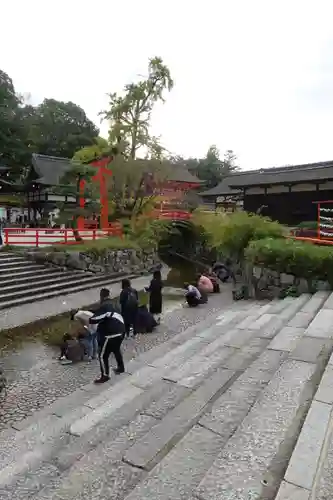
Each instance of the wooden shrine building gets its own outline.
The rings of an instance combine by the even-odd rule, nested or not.
[[[227,177],[218,185],[210,190],[199,193],[206,205],[214,205],[215,210],[221,208],[227,210],[243,207],[246,211],[255,213],[263,206],[262,213],[284,224],[293,226],[305,221],[317,221],[317,202],[333,199],[333,161],[315,163],[263,169],[236,173]]]
[[[56,207],[59,202],[72,203],[76,201],[72,196],[65,196],[57,194],[56,186],[60,184],[61,180],[64,175],[71,167],[71,160],[66,158],[51,157],[43,155],[32,154],[32,164],[27,181],[28,198],[29,208],[35,211],[43,212],[51,211]],[[181,197],[190,190],[201,187],[201,181],[193,175],[183,166],[173,165],[169,172],[168,177],[159,191],[159,207],[163,205],[164,210],[177,210],[182,203]]]

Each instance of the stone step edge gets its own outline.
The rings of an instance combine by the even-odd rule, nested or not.
[[[325,461],[333,432],[333,396],[332,392],[333,374],[333,353],[329,359],[306,418],[280,487],[276,500],[284,500],[291,491],[302,491],[305,498],[309,497],[316,498],[318,488]],[[304,459],[307,463],[307,470],[298,470],[297,466],[300,461],[304,462]],[[318,425],[318,418],[320,412],[324,418],[324,425]],[[309,442],[309,436],[313,435],[314,429],[317,432],[316,439]]]
[[[45,289],[50,290],[56,290],[60,287],[64,285],[64,281],[67,287],[62,289],[63,291],[68,287],[80,282],[84,284],[90,282],[99,281],[108,277],[109,279],[120,278],[124,276],[124,274],[113,276],[105,276],[90,274],[84,275],[78,274],[71,274],[70,276],[66,276],[54,278],[52,278],[52,284],[47,285],[47,281],[42,281],[42,283],[38,280],[31,280],[29,286],[29,293],[38,292]],[[14,296],[15,299],[21,296],[25,296],[27,292],[26,288],[27,288],[26,284],[22,284],[18,285],[14,285],[6,287],[0,289],[0,304],[3,299],[7,299],[9,297]],[[6,291],[8,293],[3,294],[2,291]],[[20,288],[17,290],[15,289]]]
[[[119,277],[111,279],[107,276],[103,277],[101,274],[99,281],[93,282],[89,282],[81,286],[77,286],[62,290],[63,291],[57,290],[48,293],[48,292],[41,294],[32,294],[24,298],[9,300],[6,302],[0,302],[0,310],[8,309],[9,308],[23,305],[41,301],[59,296],[63,296],[97,287],[103,285],[117,283],[121,278],[126,276],[130,280],[140,277],[137,275],[123,275]]]

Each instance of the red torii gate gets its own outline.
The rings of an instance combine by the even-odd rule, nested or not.
[[[101,206],[100,217],[100,229],[109,229],[108,210],[108,197],[107,186],[106,181],[107,177],[112,175],[112,171],[106,168],[108,164],[112,161],[112,157],[103,157],[105,158],[98,159],[88,164],[98,169],[97,173],[92,177],[93,181],[99,182],[100,186],[100,202]],[[85,201],[84,194],[86,181],[83,178],[80,182],[79,191],[80,189],[80,208],[84,209],[85,205]],[[85,225],[85,219],[82,215],[78,220],[78,228],[83,230]]]

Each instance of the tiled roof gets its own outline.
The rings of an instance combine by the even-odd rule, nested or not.
[[[333,179],[333,161],[323,162],[272,168],[240,172],[226,177],[219,185],[208,191],[201,193],[201,196],[215,196],[236,193],[238,189],[243,187],[301,183],[321,181]]]
[[[60,180],[66,172],[71,166],[71,161],[66,158],[62,158],[33,154],[32,163],[33,163],[33,167],[38,177],[38,182],[45,185],[52,186],[59,184]],[[193,175],[185,168],[181,166],[172,165],[169,180],[179,182],[195,183],[200,184],[201,182],[198,178]]]

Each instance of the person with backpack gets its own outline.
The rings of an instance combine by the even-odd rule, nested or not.
[[[103,287],[100,292],[100,306],[89,319],[89,324],[93,325],[97,325],[97,337],[99,352],[99,357],[101,373],[100,377],[94,381],[97,384],[105,383],[110,379],[109,358],[111,353],[114,354],[118,367],[114,370],[115,374],[120,374],[125,372],[123,357],[121,350],[121,345],[124,338],[125,330],[124,320],[121,314],[115,308],[110,296],[110,291]]]
[[[131,327],[133,330],[133,336],[135,336],[137,332],[136,327],[137,318],[139,302],[138,293],[135,289],[131,287],[131,283],[129,279],[126,278],[122,280],[122,290],[120,294],[120,299],[121,313],[124,319],[125,327],[125,331],[128,338],[130,333]]]

